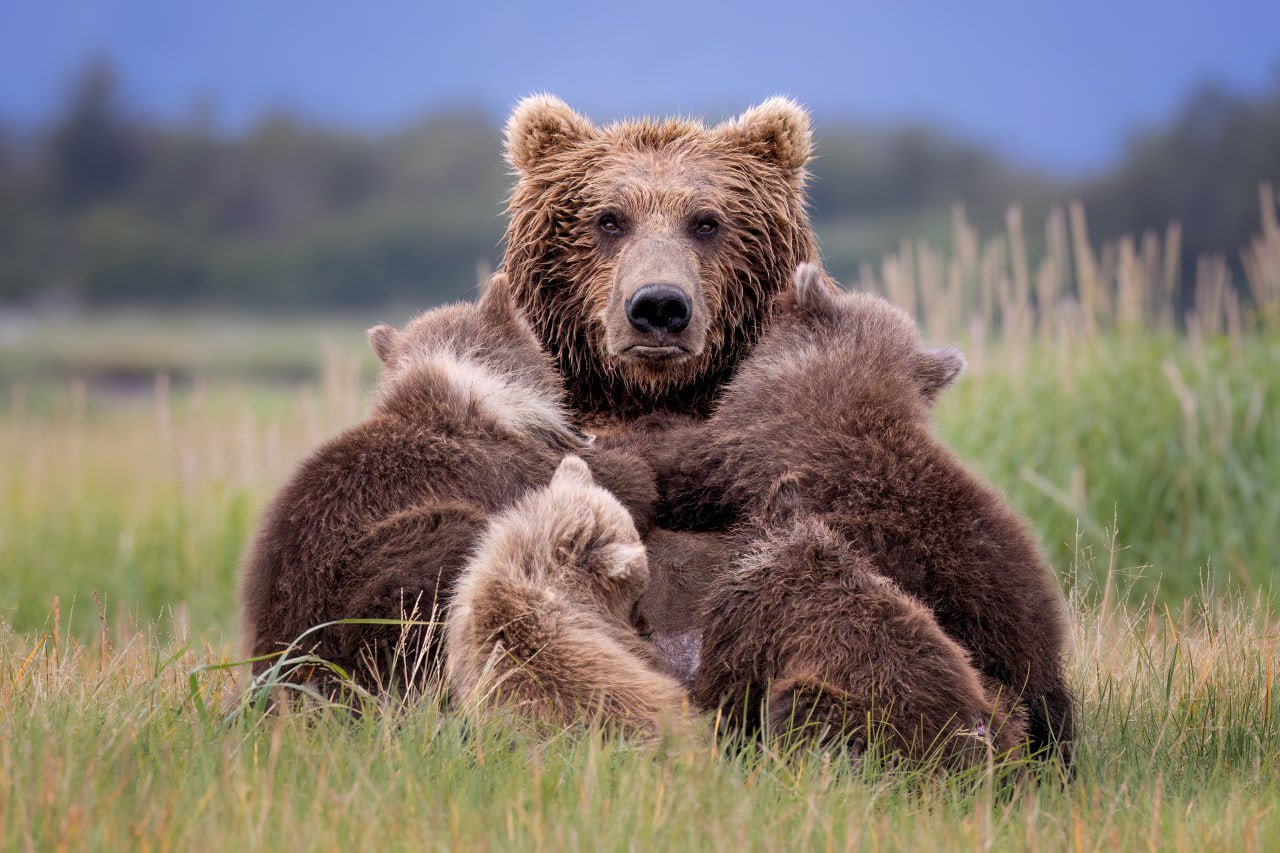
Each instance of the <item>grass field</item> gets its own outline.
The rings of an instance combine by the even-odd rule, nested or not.
[[[228,654],[166,620],[80,639],[64,631],[0,635],[0,828],[9,849],[71,847],[244,849],[373,848],[582,849],[1010,849],[1273,849],[1280,832],[1280,692],[1274,662],[1280,631],[1271,616],[1251,602],[1198,601],[1174,619],[1162,608],[1136,611],[1077,598],[1075,679],[1083,698],[1078,778],[1065,786],[1052,777],[1008,791],[983,778],[931,782],[854,766],[839,756],[750,749],[732,756],[695,742],[649,752],[600,736],[566,736],[542,745],[514,739],[500,729],[469,730],[428,701],[407,709],[390,702],[356,720],[329,708],[285,717],[230,717],[238,697],[235,682],[218,672],[196,676],[207,714],[193,700],[188,671]]]
[[[1047,228],[1050,267],[1019,272],[1019,222],[1002,241],[978,245],[959,219],[953,257],[912,246],[861,281],[918,310],[932,339],[961,340],[973,366],[937,412],[940,433],[1033,521],[1070,594],[1075,639],[1072,674],[1083,704],[1078,778],[1071,782],[912,778],[815,752],[785,755],[757,746],[729,754],[707,742],[671,744],[655,752],[589,733],[533,744],[495,726],[471,730],[427,700],[407,708],[387,699],[357,718],[324,706],[285,716],[236,715],[247,678],[235,661],[233,573],[257,512],[304,452],[360,415],[372,366],[359,334],[367,318],[291,321],[137,317],[11,321],[0,334],[0,838],[8,848],[468,847],[557,849],[744,848],[1275,849],[1280,843],[1280,628],[1275,540],[1280,519],[1280,312],[1280,230],[1265,216],[1244,304],[1212,265],[1198,270],[1197,306],[1184,325],[1171,317],[1160,243],[1100,250]],[[1054,263],[1074,272],[1055,285]]]

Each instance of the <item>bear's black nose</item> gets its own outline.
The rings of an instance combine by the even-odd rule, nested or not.
[[[626,307],[627,316],[630,323],[636,330],[647,333],[655,332],[678,333],[689,324],[692,310],[691,300],[679,287],[666,284],[654,284],[645,286],[636,291],[628,301]]]

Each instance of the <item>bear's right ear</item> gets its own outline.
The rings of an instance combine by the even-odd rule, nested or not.
[[[563,459],[552,478],[551,483],[552,487],[565,485],[590,486],[594,485],[594,480],[588,464],[578,456],[568,455]]]
[[[943,390],[951,385],[967,366],[966,361],[959,349],[953,346],[949,346],[926,350],[918,354],[915,367],[916,376],[922,392],[928,401],[934,401]]]
[[[717,130],[720,134],[745,148],[750,153],[766,161],[775,163],[788,173],[798,174],[809,161],[812,150],[812,134],[809,116],[806,110],[790,98],[775,96],[748,110],[736,119],[720,125]]]
[[[395,344],[398,337],[398,332],[394,327],[384,324],[380,324],[369,329],[366,334],[368,342],[380,361],[385,366],[391,366]]]
[[[506,155],[509,162],[521,173],[527,173],[550,154],[567,148],[594,135],[595,127],[590,121],[576,113],[562,100],[546,93],[528,96],[517,105],[506,125]]]

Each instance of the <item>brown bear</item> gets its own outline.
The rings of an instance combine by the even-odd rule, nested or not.
[[[975,669],[1026,709],[1031,746],[1038,751],[1056,748],[1069,762],[1073,727],[1072,696],[1064,680],[1065,608],[1061,588],[1024,523],[996,491],[967,470],[931,433],[931,408],[937,394],[954,380],[965,364],[956,350],[922,348],[915,324],[907,314],[873,295],[841,293],[815,265],[801,265],[793,292],[781,296],[770,329],[731,383],[713,417],[666,446],[676,448],[660,476],[661,502],[688,514],[671,522],[695,526],[710,518],[748,518],[766,513],[770,492],[783,477],[792,478],[807,515],[849,542],[852,556],[835,554],[825,533],[812,533],[813,544],[767,537],[752,547],[766,550],[782,572],[775,587],[762,569],[752,590],[757,611],[779,608],[777,630],[794,617],[796,637],[811,646],[787,652],[816,673],[836,677],[822,662],[868,654],[866,666],[887,674],[922,662],[909,645],[855,646],[885,612],[880,604],[861,612],[851,601],[895,598],[919,638],[921,610],[906,595],[924,604],[943,632],[971,655]],[[717,608],[726,595],[741,594],[742,561],[712,594],[707,606],[702,663],[693,691],[694,701],[707,706],[735,696],[721,662],[741,662],[761,640],[745,630],[752,620]],[[823,566],[812,591],[835,575],[852,585],[850,609],[829,611],[837,626],[808,625],[826,606],[818,600],[801,609],[795,590],[804,561]],[[949,656],[971,706],[975,682],[952,651],[945,654],[934,636],[935,663]],[[868,570],[893,582],[872,596]],[[830,638],[847,628],[851,646],[841,652]],[[789,562],[780,552],[786,547],[811,549],[812,555],[795,554]],[[734,681],[752,678],[749,669],[731,675]],[[843,563],[862,565],[859,571],[831,568]],[[789,677],[785,668],[766,670],[776,678]],[[735,644],[746,644],[749,652],[730,652]],[[837,678],[833,686],[858,695]],[[857,678],[865,668],[846,671]]]
[[[547,488],[534,491],[492,522],[456,585],[446,624],[446,669],[453,703],[482,711],[495,705],[514,711],[518,717],[560,729],[595,719],[632,733],[654,736],[687,716],[687,697],[680,684],[660,672],[653,647],[636,632],[634,614],[649,578],[645,549],[629,513],[613,495],[596,485],[586,464],[576,456],[566,456]]]
[[[241,594],[245,635],[254,656],[281,652],[314,625],[347,618],[395,619],[413,613],[419,621],[439,620],[461,567],[490,520],[533,489],[547,485],[567,450],[582,454],[628,509],[641,533],[650,529],[654,494],[653,474],[644,463],[617,450],[594,450],[565,414],[559,379],[532,332],[516,310],[499,273],[477,303],[452,305],[425,313],[401,332],[384,325],[371,330],[368,338],[384,366],[377,395],[367,419],[312,452],[267,509],[243,568]],[[438,663],[439,632],[394,625],[343,625],[307,636],[305,648],[353,673],[360,682],[375,686],[431,674]]]

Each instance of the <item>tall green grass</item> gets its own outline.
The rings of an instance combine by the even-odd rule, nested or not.
[[[1280,423],[1280,337],[1250,337],[1234,348],[1225,337],[1196,348],[1170,335],[1116,335],[1072,348],[1069,365],[1057,364],[1055,355],[1033,348],[1019,372],[991,371],[964,378],[940,400],[938,415],[941,436],[1007,494],[1012,504],[1032,519],[1056,567],[1066,566],[1078,528],[1087,547],[1101,547],[1116,527],[1123,547],[1118,566],[1138,578],[1132,589],[1176,605],[1196,590],[1202,578],[1264,592],[1274,600],[1280,589],[1280,566],[1275,547],[1280,515]]]

